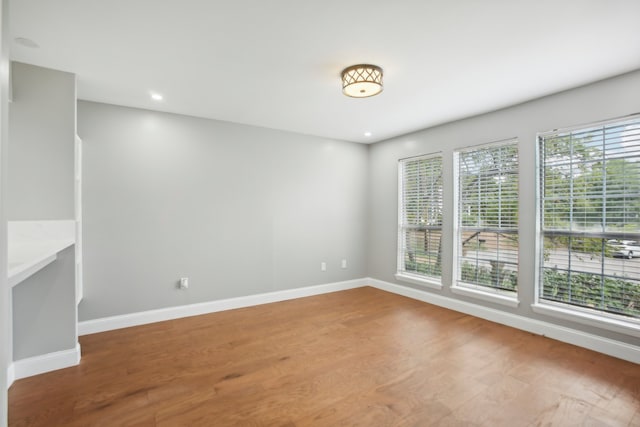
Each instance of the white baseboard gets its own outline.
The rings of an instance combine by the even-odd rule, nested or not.
[[[370,278],[363,278],[347,281],[273,292],[195,304],[173,307],[79,322],[79,335],[84,335],[140,325],[162,321],[281,301],[368,286],[453,310],[536,334],[545,336],[635,363],[640,363],[640,347],[547,322],[521,316],[425,291]],[[16,378],[20,378],[16,367]]]
[[[7,368],[7,389],[12,385],[15,380],[15,371],[14,364],[10,363]]]
[[[78,327],[79,336],[95,333],[151,323],[175,319],[252,306],[310,296],[367,286],[367,279],[355,279],[352,280],[294,289],[271,292],[208,302],[173,307],[115,316],[79,322]]]
[[[640,347],[550,323],[521,316],[425,291],[370,278],[362,278],[353,280],[227,299],[129,314],[80,322],[78,326],[79,335],[83,335],[168,320],[270,303],[368,286],[488,320],[533,333],[545,336],[632,362],[640,364]],[[7,367],[7,385],[10,386],[15,380],[76,365],[80,362],[81,351],[79,342],[74,349],[65,350],[15,361]]]
[[[635,363],[640,363],[640,347],[550,323],[517,315],[428,292],[375,279],[369,278],[365,281],[372,287],[453,310],[543,336],[592,350]]]
[[[81,357],[81,351],[80,344],[76,343],[76,348],[54,352],[15,361],[10,365],[9,369],[13,370],[12,374],[15,380],[28,377],[55,370],[78,365]]]

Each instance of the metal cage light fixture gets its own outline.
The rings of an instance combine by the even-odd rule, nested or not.
[[[378,94],[383,90],[383,86],[382,82],[383,74],[382,68],[374,65],[366,64],[358,64],[346,68],[341,72],[342,84],[342,90],[345,95],[350,97],[361,98],[373,96]]]

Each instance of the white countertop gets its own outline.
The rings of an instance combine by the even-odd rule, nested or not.
[[[8,221],[8,281],[10,286],[15,286],[56,259],[59,252],[67,248],[75,243],[75,220],[62,220],[58,221]]]

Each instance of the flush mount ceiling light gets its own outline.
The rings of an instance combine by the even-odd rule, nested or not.
[[[363,64],[359,64],[345,68],[341,73],[343,93],[350,97],[361,98],[373,96],[379,94],[383,88],[382,82],[383,72],[381,68],[375,65]]]

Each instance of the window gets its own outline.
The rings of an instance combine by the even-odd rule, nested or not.
[[[514,301],[517,288],[518,264],[518,152],[516,139],[502,142],[474,147],[458,151],[456,155],[457,163],[457,226],[456,240],[457,281],[458,291],[462,288],[472,288],[483,293],[503,294]]]
[[[421,284],[436,284],[440,287],[441,272],[442,200],[442,158],[440,154],[436,154],[400,160],[399,165],[399,180],[400,188],[399,217],[398,272],[396,276],[399,280],[410,279],[416,280]]]
[[[558,305],[562,309],[597,317],[602,320],[627,321],[640,318],[640,116],[584,127],[579,129],[550,132],[539,136],[539,162],[541,234],[538,303],[544,305]]]

